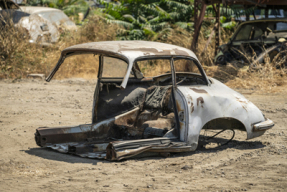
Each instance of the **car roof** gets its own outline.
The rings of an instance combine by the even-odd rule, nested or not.
[[[27,12],[28,13],[33,14],[41,12],[56,11],[61,11],[61,10],[53,8],[43,7],[27,6],[20,6],[20,8],[23,12]]]
[[[87,52],[116,56],[120,57],[124,59],[128,62],[132,61],[140,57],[147,56],[184,56],[191,57],[197,59],[194,53],[189,49],[174,45],[164,43],[148,41],[102,41],[100,42],[95,42],[80,44],[73,46],[67,48],[62,51],[62,56],[80,52],[84,53]]]
[[[281,22],[279,21],[283,22],[281,21],[287,22],[287,18],[269,18],[267,19],[260,19],[247,21],[240,23],[243,24],[249,23],[262,22]]]
[[[49,82],[62,64],[66,57],[73,55],[82,54],[101,54],[107,56],[119,58],[125,60],[128,64],[127,72],[121,84],[121,88],[125,88],[131,71],[135,60],[144,58],[148,57],[149,58],[157,57],[155,58],[167,57],[171,58],[175,56],[180,56],[189,57],[196,60],[200,63],[194,53],[189,49],[174,45],[164,43],[148,41],[103,41],[101,42],[94,42],[82,44],[77,45],[69,47],[63,50],[60,58],[58,62],[50,74],[45,80]],[[204,74],[205,78],[207,78],[203,70],[200,66]]]

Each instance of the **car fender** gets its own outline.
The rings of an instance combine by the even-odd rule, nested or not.
[[[212,78],[213,83],[209,86],[205,86],[201,85],[197,86],[179,86],[178,89],[181,93],[186,101],[186,105],[188,117],[188,125],[186,125],[184,140],[190,144],[190,145],[197,146],[199,134],[203,127],[209,122],[216,119],[233,119],[237,120],[243,124],[246,132],[247,132],[247,140],[262,135],[266,131],[253,132],[252,128],[254,124],[265,121],[265,118],[261,111],[251,102],[239,93],[229,88],[220,82]]]

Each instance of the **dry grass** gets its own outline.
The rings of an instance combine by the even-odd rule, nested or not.
[[[258,70],[255,71],[250,69],[247,63],[243,68],[242,65],[230,64],[223,66],[217,66],[213,65],[214,55],[214,49],[215,43],[213,39],[207,48],[205,52],[203,52],[207,39],[203,38],[204,34],[201,33],[199,39],[198,48],[196,52],[198,58],[206,72],[208,76],[213,77],[223,82],[228,86],[232,88],[240,88],[254,90],[259,90],[265,92],[273,92],[280,91],[280,87],[282,88],[287,85],[286,74],[287,70],[283,68],[284,63],[286,62],[286,58],[282,58],[280,53],[274,57],[273,61],[271,63],[268,55],[265,59],[265,64],[258,64]],[[166,38],[160,40],[162,41],[173,44],[188,48],[190,48],[192,38],[192,34],[186,32],[181,30],[174,30],[171,35]],[[221,38],[221,44],[227,43],[228,40],[232,34],[230,32],[222,31]],[[283,67],[278,70],[278,66]],[[159,70],[162,67],[158,67]],[[153,70],[157,70],[155,67]]]
[[[77,44],[97,41],[116,40],[117,26],[111,24],[107,24],[100,16],[92,16],[90,20],[81,27],[75,32],[69,32],[67,31],[62,34],[59,42],[51,47],[43,48],[38,45],[28,43],[28,36],[24,35],[25,30],[10,26],[0,31],[0,45],[1,69],[0,78],[25,78],[28,73],[43,73],[47,75],[58,61],[61,51],[66,47]],[[200,34],[198,48],[196,53],[208,76],[218,79],[233,88],[259,89],[270,92],[274,91],[276,87],[282,86],[286,84],[286,72],[282,69],[276,69],[276,66],[281,65],[285,62],[286,58],[276,56],[272,63],[265,57],[266,65],[259,65],[260,69],[256,71],[251,71],[248,66],[243,67],[239,67],[230,64],[226,66],[213,66],[214,50],[214,41],[212,40],[206,51],[202,54],[206,41],[205,34]],[[91,79],[96,77],[98,65],[98,56],[86,55],[68,57],[57,74],[55,78],[63,78],[78,77]],[[163,42],[178,45],[183,47],[190,48],[192,38],[192,34],[186,31],[177,28],[170,33],[155,37],[148,40]],[[222,31],[221,40],[221,44],[226,43],[231,34]],[[162,65],[157,65],[152,68],[155,74],[164,69]]]
[[[6,25],[5,28],[0,29],[0,51],[1,71],[0,78],[6,78],[11,77],[15,78],[18,77],[18,78],[22,77],[31,70],[35,71],[41,61],[40,57],[32,57],[29,55],[42,55],[41,50],[35,45],[27,43],[29,39],[25,30],[21,28],[17,28],[12,25]],[[25,63],[29,63],[28,65]]]
[[[102,41],[115,40],[117,27],[107,23],[99,16],[94,16],[86,23],[76,31],[64,31],[61,35],[59,42],[50,47],[43,48],[36,44],[31,44],[28,42],[29,38],[26,34],[24,29],[17,27],[17,28],[12,25],[7,25],[2,29],[0,31],[0,48],[1,68],[0,78],[24,78],[31,73],[43,73],[47,76],[58,60],[61,52],[64,48],[77,44],[98,41]],[[83,76],[89,78],[94,76],[95,72],[97,72],[98,61],[98,57],[94,57],[89,55],[79,56],[69,58],[63,63],[67,67],[62,67],[57,74],[57,78],[77,77],[81,77]]]
[[[271,92],[275,92],[280,90],[279,86],[280,87],[287,86],[286,76],[286,72],[281,69],[270,68],[270,66],[263,66],[261,70],[254,72],[250,72],[249,68],[248,66],[241,68],[237,68],[229,64],[229,65],[223,67],[221,66],[216,66],[204,67],[207,75],[215,78],[223,82],[228,86],[232,88],[240,88],[266,92],[270,93]]]

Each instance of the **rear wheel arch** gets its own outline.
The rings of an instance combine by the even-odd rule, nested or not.
[[[213,119],[209,121],[203,126],[201,130],[204,129],[222,130],[225,129],[235,129],[248,132],[244,124],[239,120],[234,118],[228,117],[221,117],[223,118],[219,118]]]
[[[203,130],[209,130],[207,129],[214,130],[228,130],[235,129],[243,131],[245,131],[248,136],[248,132],[245,125],[239,120],[231,117],[218,117],[220,118],[215,118],[210,120],[204,124],[205,125],[200,128],[196,129],[195,128],[191,122],[189,129],[187,142],[191,145],[195,151],[198,145],[200,133]]]

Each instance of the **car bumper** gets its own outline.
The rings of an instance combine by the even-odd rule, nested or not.
[[[253,125],[253,131],[264,131],[270,129],[275,125],[273,121],[269,119],[267,119],[267,120]]]

